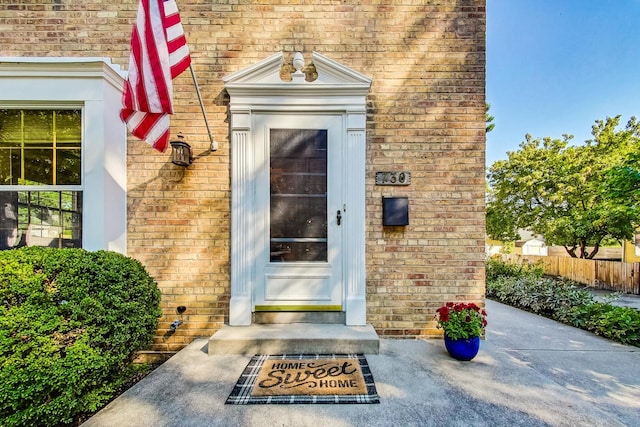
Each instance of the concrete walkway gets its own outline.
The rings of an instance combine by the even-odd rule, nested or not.
[[[441,340],[416,341],[381,339],[380,355],[367,355],[380,397],[381,404],[361,405],[259,405],[231,406],[224,403],[235,382],[249,360],[249,356],[207,356],[206,351],[207,339],[196,341],[172,358],[85,423],[84,427],[107,426],[227,426],[312,426],[316,427],[391,426],[640,426],[640,348],[620,345],[575,328],[491,301],[487,301],[488,320],[487,339],[482,342],[480,353],[472,362],[459,362],[449,357]]]

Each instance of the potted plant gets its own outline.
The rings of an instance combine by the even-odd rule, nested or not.
[[[438,324],[438,328],[444,329],[444,336],[445,346],[450,355],[459,360],[463,360],[467,361],[472,359],[477,355],[479,348],[480,338],[487,323],[486,318],[487,314],[485,310],[479,307],[474,303],[448,302],[438,309],[435,317]]]

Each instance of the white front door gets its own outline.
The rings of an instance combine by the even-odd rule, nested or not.
[[[343,176],[342,149],[345,132],[344,116],[327,114],[253,114],[253,149],[256,174],[254,192],[258,223],[256,229],[254,311],[342,311],[344,298],[343,279],[342,229],[345,219],[343,194]]]

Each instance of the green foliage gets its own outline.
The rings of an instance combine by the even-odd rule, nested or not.
[[[601,244],[611,239],[618,240],[631,238],[640,219],[640,209],[638,205],[638,187],[623,188],[617,193],[609,191],[612,187],[619,186],[629,170],[634,171],[629,162],[640,143],[640,125],[635,118],[630,119],[625,128],[618,131],[620,116],[602,121],[597,121],[592,130],[594,138],[579,146],[571,145],[572,136],[566,135],[561,139],[534,139],[528,134],[518,151],[508,153],[508,160],[497,161],[490,167],[487,178],[490,186],[487,202],[487,232],[493,239],[506,240],[515,239],[517,230],[526,229],[543,236],[547,245],[563,245],[570,255],[588,259],[594,257]],[[593,252],[587,252],[587,247],[594,247]]]
[[[636,210],[640,209],[640,144],[634,144],[631,148],[628,154],[621,165],[615,165],[606,171],[604,186],[604,191],[608,192],[615,202],[630,209]],[[636,223],[636,227],[640,227],[640,223]]]
[[[534,276],[512,277],[502,276],[494,280],[487,282],[487,297],[495,299],[501,302],[552,318],[557,318],[557,313],[568,308],[591,302],[593,298],[588,291],[570,282],[549,278],[539,278]]]
[[[491,198],[490,197],[486,207],[486,233],[493,239],[501,241],[505,244],[513,244],[515,241],[520,239],[520,235],[518,233],[516,217],[504,214],[503,208],[495,203],[490,202]],[[491,190],[489,190],[489,194],[491,194]]]
[[[487,297],[503,303],[555,319],[564,323],[590,331],[607,338],[626,344],[640,347],[640,312],[633,308],[612,306],[611,304],[596,302],[590,292],[570,281],[538,277],[534,274],[522,274],[517,272],[518,266],[513,266],[513,270],[493,260],[487,263]],[[499,271],[506,271],[506,274],[495,274]]]
[[[576,306],[569,309],[564,312],[559,316],[562,321],[568,324],[591,331],[598,335],[629,345],[640,347],[640,312],[634,308],[614,306],[607,303],[593,302],[593,303]]]
[[[31,248],[0,252],[0,426],[62,425],[70,423],[77,414],[96,410],[109,399],[130,373],[130,365],[135,352],[150,344],[157,327],[160,295],[157,285],[139,262],[116,253],[103,251],[89,252],[79,249]]]
[[[507,277],[526,277],[541,278],[545,272],[542,263],[509,263],[497,258],[492,258],[486,261],[486,268],[485,272],[487,281],[493,281],[502,276]]]
[[[486,103],[485,106],[485,115],[486,129],[486,133],[488,133],[492,131],[495,127],[495,123],[493,123],[494,119],[494,116],[490,115],[489,112],[490,108],[490,104]]]
[[[633,162],[635,165],[618,166],[614,167],[607,171],[607,179],[605,188],[613,197],[624,200],[627,199],[631,199],[637,204],[640,200],[640,155],[632,160],[629,161],[629,163]]]

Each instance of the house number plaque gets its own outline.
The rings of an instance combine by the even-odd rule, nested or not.
[[[401,171],[397,172],[376,172],[376,185],[409,185],[411,180],[411,176],[410,172],[406,171]]]

